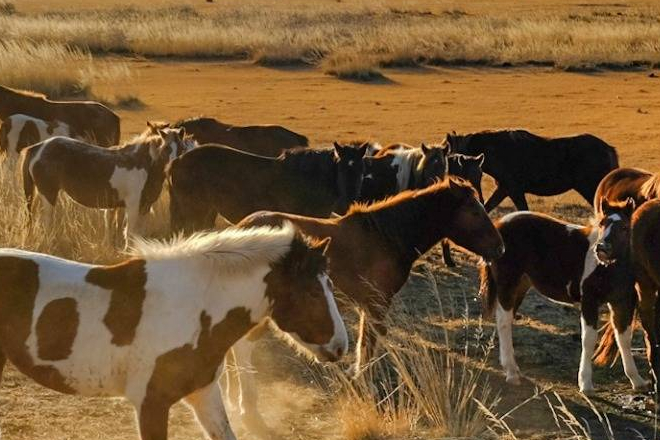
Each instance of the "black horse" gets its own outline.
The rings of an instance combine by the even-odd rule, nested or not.
[[[359,147],[345,146],[335,143],[334,148],[320,149],[301,148],[286,151],[276,159],[247,153],[228,147],[216,145],[208,145],[197,148],[173,161],[169,169],[170,213],[172,230],[189,232],[212,228],[218,213],[233,224],[254,211],[265,210],[279,211],[311,216],[326,217],[335,212],[342,214],[359,195],[363,179],[364,167],[363,159],[366,149],[365,145]]]
[[[524,130],[504,130],[500,131],[487,131],[464,135],[448,134],[445,141],[453,153],[459,153],[474,156],[484,153],[483,171],[496,179],[497,187],[485,205],[486,211],[496,208],[508,195],[518,210],[527,210],[528,206],[525,197],[525,192],[542,196],[557,195],[574,189],[591,204],[597,187],[602,178],[613,169],[618,168],[618,159],[615,149],[602,140],[590,134],[583,134],[571,137],[547,138],[536,135]]]

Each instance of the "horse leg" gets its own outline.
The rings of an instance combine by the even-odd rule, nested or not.
[[[640,318],[644,332],[645,338],[647,359],[651,368],[652,377],[656,387],[658,386],[658,376],[660,364],[658,361],[658,338],[656,322],[656,289],[654,283],[649,278],[642,274],[638,274],[636,287],[639,301],[638,307]]]
[[[495,314],[499,345],[499,353],[500,363],[505,372],[507,384],[520,385],[520,370],[515,360],[512,333],[514,314],[513,308],[505,309],[498,298],[496,306]]]
[[[594,393],[592,374],[592,361],[598,336],[597,326],[598,324],[598,303],[591,295],[583,295],[581,306],[581,343],[582,347],[578,377],[578,384],[580,392],[586,395],[590,395]]]
[[[510,193],[510,197],[514,204],[517,210],[521,211],[525,211],[529,210],[527,202],[525,196],[524,192],[513,191],[511,192]]]
[[[508,194],[502,187],[498,185],[494,192],[486,202],[484,206],[486,212],[490,212],[495,208],[506,198]]]
[[[211,440],[235,440],[236,438],[230,426],[222,399],[222,395],[220,387],[216,380],[209,385],[187,396],[184,400],[192,409],[198,422]]]
[[[128,199],[125,203],[125,217],[126,221],[124,237],[125,241],[124,248],[127,249],[130,243],[130,240],[133,235],[140,234],[141,230],[141,216],[139,210],[139,200],[128,201]]]
[[[169,406],[163,403],[157,402],[148,403],[144,402],[136,409],[141,440],[167,440],[168,432],[168,428]]]
[[[0,383],[1,385],[3,373],[4,367],[6,363],[7,360],[6,357],[2,351],[0,351]]]
[[[54,196],[46,195],[39,193],[40,199],[41,209],[42,223],[44,230],[48,232],[51,230],[54,220],[55,202],[56,204],[57,192]]]
[[[611,316],[611,323],[615,330],[615,338],[620,352],[625,373],[632,385],[634,390],[641,391],[648,389],[650,382],[645,380],[640,376],[632,355],[631,347],[633,332],[633,324],[635,300],[631,303],[626,303],[610,304]]]
[[[443,258],[444,262],[447,267],[455,267],[456,265],[452,258],[451,252],[451,248],[449,243],[447,240],[443,240],[442,243],[442,248]]]
[[[232,348],[234,353],[235,366],[235,382],[238,386],[238,404],[240,416],[244,426],[251,434],[264,439],[269,439],[271,430],[268,427],[258,411],[258,395],[256,383],[256,372],[251,364],[252,353],[255,347],[256,342],[248,338],[250,337],[244,337],[235,344]]]

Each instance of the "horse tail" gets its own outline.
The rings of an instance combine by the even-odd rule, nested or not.
[[[37,145],[23,149],[21,152],[20,167],[22,173],[23,187],[29,219],[31,219],[32,209],[34,200],[35,188],[35,184],[30,170],[30,166],[34,153],[40,149],[41,144],[37,144]]]
[[[492,269],[493,268],[489,265],[484,264],[480,266],[480,294],[482,301],[482,316],[488,319],[492,318],[496,300],[497,298],[497,289],[495,280]]]
[[[597,348],[592,358],[595,365],[604,366],[612,363],[616,360],[618,353],[616,343],[614,326],[612,324],[610,320],[605,324],[605,328],[600,340]]]
[[[309,141],[307,137],[303,135],[299,135],[297,134],[298,147],[299,146],[304,147],[308,147],[309,145]]]
[[[608,144],[605,145],[607,145],[607,149],[608,161],[611,168],[610,169],[620,168],[619,167],[619,162],[618,155],[616,149],[612,146]]]
[[[11,129],[11,119],[7,118],[0,126],[0,154],[5,154],[6,156],[9,152],[9,133]]]

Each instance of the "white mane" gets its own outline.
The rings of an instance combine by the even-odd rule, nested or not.
[[[292,222],[285,222],[282,227],[278,227],[230,228],[220,232],[199,232],[185,238],[181,236],[165,241],[136,238],[130,252],[132,256],[149,260],[183,259],[201,257],[212,258],[226,268],[236,270],[245,269],[256,263],[270,263],[276,261],[289,251],[296,232]]]
[[[421,154],[421,150],[418,148],[409,149],[401,148],[391,152],[395,157],[392,162],[392,166],[397,166],[398,168],[396,178],[397,176],[397,184],[398,190],[405,190],[409,188],[411,174],[417,164]]]

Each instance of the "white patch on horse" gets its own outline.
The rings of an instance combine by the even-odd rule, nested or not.
[[[331,281],[327,274],[323,274],[318,276],[327,300],[329,310],[333,323],[333,338],[327,345],[331,353],[340,355],[346,353],[348,350],[348,338],[346,329],[335,301],[334,300],[334,294],[331,287]],[[341,350],[341,353],[337,353],[337,350]]]
[[[583,294],[583,284],[586,278],[587,278],[592,274],[599,264],[595,250],[596,245],[598,240],[598,228],[594,227],[588,237],[588,248],[585,257],[582,276],[580,282],[580,296],[584,295]]]
[[[520,382],[520,371],[515,359],[512,335],[513,319],[513,310],[505,310],[497,300],[496,311],[496,321],[499,345],[500,363],[504,369],[506,377],[506,382],[517,386]]]
[[[597,329],[588,325],[583,316],[581,316],[581,332],[582,349],[578,377],[578,382],[579,388],[582,393],[589,394],[594,390],[592,378],[592,367],[591,360],[593,356],[598,335]]]
[[[411,174],[417,163],[421,158],[421,150],[415,149],[399,149],[392,153],[394,155],[394,159],[392,160],[391,167],[397,167],[397,172],[396,176],[397,180],[397,188],[400,192],[409,188]]]
[[[632,325],[630,325],[621,333],[612,322],[615,332],[615,337],[621,357],[625,373],[635,390],[642,390],[648,387],[649,383],[640,376],[631,351],[633,331]],[[612,315],[613,309],[610,303],[608,306]]]
[[[517,211],[511,212],[505,215],[499,219],[499,223],[506,223],[514,219],[519,216],[524,215],[528,215],[532,212],[527,210],[523,210],[521,211]]]

